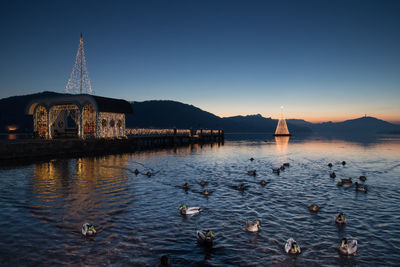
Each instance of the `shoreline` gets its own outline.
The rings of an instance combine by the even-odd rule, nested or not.
[[[19,163],[23,161],[33,162],[32,161],[58,158],[75,157],[98,156],[114,154],[132,153],[139,151],[188,146],[193,144],[224,143],[224,139],[223,135],[219,136],[207,136],[192,138],[175,136],[160,136],[132,137],[125,139],[56,139],[52,140],[34,139],[4,140],[0,141],[0,165],[5,165]]]

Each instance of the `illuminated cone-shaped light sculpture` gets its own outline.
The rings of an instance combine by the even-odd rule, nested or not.
[[[290,134],[287,126],[286,121],[283,115],[283,107],[281,107],[281,116],[278,122],[278,123],[274,136],[291,136],[291,134]]]
[[[81,33],[80,40],[78,50],[73,68],[69,79],[67,84],[65,88],[65,93],[76,93],[83,94],[81,93],[93,94],[93,90],[90,82],[89,75],[87,70],[83,42],[83,37]]]

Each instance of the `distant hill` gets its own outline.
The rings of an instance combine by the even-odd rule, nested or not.
[[[155,128],[170,128],[174,127],[179,128],[219,128],[222,126],[222,122],[221,118],[211,113],[202,110],[194,106],[174,101],[164,100],[151,100],[153,101],[136,102],[132,102],[132,107],[135,114],[128,114],[126,117],[126,123],[127,127],[148,128],[148,127]]]
[[[389,133],[393,133],[400,132],[400,126],[372,117],[361,117],[359,118],[336,123],[330,122],[315,124],[311,125],[313,132],[320,133],[357,133],[368,134]]]
[[[240,132],[244,133],[255,132],[274,132],[277,124],[277,120],[263,117],[259,114],[253,115],[226,117],[222,118],[211,113],[194,106],[174,101],[166,100],[151,100],[153,101],[135,102],[131,102],[134,113],[126,115],[126,126],[129,128],[170,128],[174,127],[181,128],[194,128],[223,129],[227,132]],[[315,124],[299,119],[288,119],[287,122],[289,130],[292,134],[301,133],[309,133],[311,132],[324,134],[349,133],[362,133],[366,134],[385,133],[400,133],[400,125],[395,125],[388,122],[371,117],[364,117],[337,123],[328,122]],[[0,132],[7,132],[7,126],[14,125],[18,126],[18,132],[32,132],[33,124],[32,116],[25,114],[26,108],[29,102],[36,98],[64,95],[60,93],[48,92],[20,96],[16,96],[0,99]]]

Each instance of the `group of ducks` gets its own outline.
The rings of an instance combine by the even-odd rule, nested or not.
[[[338,250],[341,254],[348,255],[356,255],[358,242],[354,239],[343,238],[339,247],[338,246]],[[199,244],[208,246],[212,246],[215,235],[211,230],[197,230],[196,234],[197,238]],[[301,254],[301,248],[293,238],[289,238],[286,242],[284,248],[286,253],[291,254]],[[189,207],[183,203],[179,208],[182,215],[187,216],[191,216],[200,213],[201,209],[200,207]],[[250,232],[258,232],[261,226],[261,222],[258,219],[254,222],[250,221],[246,221],[246,230]],[[339,213],[335,218],[335,222],[339,225],[343,225],[347,223],[346,219],[343,213]],[[291,165],[289,163],[285,163],[279,168],[273,169],[273,173],[280,174],[278,173]],[[309,210],[313,212],[317,212],[319,210],[319,206],[315,204],[309,205]],[[242,191],[246,189],[244,184],[240,184],[237,188]],[[256,170],[248,171],[248,175],[256,176]],[[188,190],[189,188],[188,182],[182,185],[182,189]],[[357,191],[361,191],[363,187],[355,183]],[[210,194],[206,188],[203,192],[204,196]],[[365,181],[367,177],[363,176],[360,176],[360,180]],[[264,186],[267,182],[263,179],[260,183]],[[330,174],[332,178],[336,177],[336,174],[334,172]],[[200,185],[205,186],[206,182],[201,180]],[[342,179],[346,183],[349,179]],[[344,165],[347,163],[343,160],[342,165]],[[331,162],[327,166],[332,167]],[[249,160],[253,161],[254,157]]]
[[[358,242],[354,239],[343,238],[339,247],[338,250],[341,254],[348,255],[357,255],[357,248]],[[215,238],[215,234],[210,230],[197,230],[196,233],[197,240],[200,245],[211,247]],[[285,252],[289,254],[301,254],[301,248],[293,238],[289,238],[286,242],[284,248]],[[189,207],[183,203],[179,208],[181,215],[186,216],[192,216],[201,212],[201,207]],[[93,225],[85,222],[82,227],[82,236],[91,237],[95,235],[96,231]],[[254,222],[250,221],[246,221],[245,227],[248,232],[258,232],[261,226],[261,222],[257,220]],[[346,219],[343,213],[339,213],[335,218],[335,222],[339,225],[343,225],[347,223]],[[278,168],[272,169],[273,173],[280,174],[281,171],[285,170],[285,167],[289,167],[290,163],[284,163]],[[347,186],[352,185],[352,178],[343,179],[336,185],[341,186]],[[355,182],[355,186],[356,191],[367,193],[367,186],[358,184],[358,182]],[[164,255],[161,259],[161,266],[168,266],[168,257]],[[309,205],[309,210],[316,213],[319,209],[319,206],[315,204]],[[256,176],[257,174],[256,170],[251,170],[246,173],[252,176]],[[185,191],[189,190],[189,183],[185,183],[181,186]],[[244,184],[241,184],[236,189],[243,191],[247,188]],[[205,188],[201,194],[208,196],[211,193]],[[202,179],[199,184],[203,187],[208,183]],[[260,184],[264,186],[268,183],[264,180],[260,180]],[[336,177],[335,172],[331,172],[329,177],[334,178]],[[366,181],[366,176],[361,176],[358,178],[362,181]],[[152,173],[150,171],[146,172],[146,176],[151,177]],[[139,170],[135,169],[134,174],[139,175]],[[343,166],[347,163],[343,160],[342,164]],[[331,168],[333,165],[330,163],[327,165]],[[254,158],[250,158],[250,162],[254,160]]]
[[[337,184],[337,186],[351,186],[353,183],[352,178],[342,178]],[[357,182],[354,183],[355,187],[355,191],[367,193],[368,189],[369,188],[365,185],[361,185]],[[359,179],[360,181],[365,182],[366,180],[366,176],[363,175],[359,177]],[[336,178],[336,174],[334,171],[329,173],[331,178]],[[346,161],[342,161],[342,166],[346,165]],[[332,163],[329,163],[328,166],[329,167],[331,168],[333,166]]]
[[[338,246],[338,250],[341,254],[348,255],[356,255],[357,247],[357,240],[353,239],[349,240],[347,238],[343,238],[339,247]],[[207,246],[212,246],[215,235],[211,230],[197,230],[196,234],[197,238],[199,244]],[[286,253],[291,254],[301,254],[301,248],[293,238],[289,238],[286,242],[284,248]],[[201,209],[200,207],[189,207],[183,204],[179,208],[181,214],[187,216],[191,216],[200,213]],[[258,232],[261,226],[261,223],[258,219],[254,222],[250,221],[246,221],[246,230],[250,232]],[[338,225],[342,225],[347,223],[347,222],[343,213],[340,213],[336,216],[335,221]],[[312,211],[318,211],[319,207],[314,204],[308,208]]]

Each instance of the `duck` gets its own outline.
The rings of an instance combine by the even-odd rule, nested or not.
[[[135,175],[138,175],[139,174],[139,170],[137,169],[135,169],[134,172]]]
[[[273,173],[275,173],[279,175],[280,173],[280,168],[275,168],[277,169],[272,169]]]
[[[243,191],[247,188],[246,187],[244,184],[240,184],[237,188],[238,190]]]
[[[356,256],[357,254],[357,244],[358,244],[357,240],[353,239],[354,240],[348,240],[347,238],[343,238],[340,246],[338,249],[341,254],[346,255],[352,255]]]
[[[147,174],[146,175],[149,177],[153,176],[151,175],[153,174],[149,171],[145,173]]]
[[[367,177],[366,179],[366,176],[361,176],[360,175],[359,180],[364,181],[366,181]]]
[[[345,179],[347,178],[342,178],[341,181],[342,184],[345,185],[351,185],[352,183],[352,178],[349,178]]]
[[[254,158],[252,157],[251,156],[250,161],[254,161]]]
[[[189,187],[188,183],[184,183],[181,187],[182,188],[186,191],[190,188]]]
[[[203,190],[202,194],[207,196],[211,193],[206,189],[204,190]]]
[[[159,263],[158,267],[167,267],[171,266],[169,264],[169,259],[167,255],[163,255],[160,259],[160,263]]]
[[[210,246],[212,246],[213,242],[213,240],[215,237],[214,232],[213,234],[211,230],[198,230],[196,235],[197,237],[198,242],[203,245]]]
[[[199,213],[200,211],[200,207],[188,207],[184,204],[182,204],[179,208],[180,211],[182,215],[194,215]]]
[[[346,165],[346,161],[342,161],[341,163],[343,166]]]
[[[328,163],[328,167],[332,168],[331,167],[333,166],[332,163]]]
[[[82,229],[81,231],[84,236],[92,236],[96,234],[96,230],[95,230],[94,226],[88,223],[84,223],[86,224],[83,224]]]
[[[282,171],[286,169],[285,168],[282,164],[279,169]]]
[[[263,187],[264,186],[268,183],[264,180],[261,180],[260,183]]]
[[[246,230],[250,232],[258,232],[260,227],[260,222],[261,221],[257,220],[254,222],[250,221],[246,221]]]
[[[347,223],[346,219],[343,213],[341,212],[336,216],[335,221],[336,223],[340,225],[345,224]]]
[[[335,172],[331,172],[330,174],[330,178],[335,178],[336,176]]]
[[[291,254],[299,254],[301,253],[301,249],[300,246],[298,246],[296,241],[292,238],[289,238],[286,243],[285,246],[285,252]]]
[[[251,170],[247,172],[248,174],[249,175],[256,176],[256,170]]]
[[[349,179],[342,178],[340,182],[337,183],[337,186],[345,186],[343,185],[350,186],[352,183],[352,178],[347,178]]]
[[[309,210],[313,212],[317,212],[320,208],[318,205],[314,204],[313,204],[309,206]]]
[[[286,163],[288,162],[284,163],[283,162],[283,166],[288,167],[290,166],[290,163]]]
[[[208,183],[206,181],[202,180],[201,180],[199,184],[202,186],[204,186]]]
[[[358,182],[355,182],[355,190],[361,192],[367,193],[368,189],[369,188],[365,185],[359,185]]]

